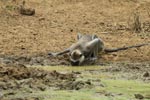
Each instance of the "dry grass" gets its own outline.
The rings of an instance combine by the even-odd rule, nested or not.
[[[140,33],[142,30],[142,25],[141,18],[140,14],[136,11],[134,11],[130,16],[128,22],[128,28],[134,33]]]
[[[134,17],[133,30],[135,33],[140,33],[142,29],[141,27],[141,23],[140,16],[138,13],[134,13]]]

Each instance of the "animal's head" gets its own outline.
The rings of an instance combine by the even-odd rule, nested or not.
[[[82,64],[84,62],[85,58],[85,57],[82,52],[78,49],[75,49],[77,50],[73,50],[70,54],[70,59],[72,67],[73,66],[78,66]]]

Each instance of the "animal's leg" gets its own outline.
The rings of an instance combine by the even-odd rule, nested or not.
[[[96,61],[98,57],[98,44],[96,44],[95,47],[94,47],[91,55],[90,58],[91,61]]]
[[[70,49],[66,49],[66,50],[60,52],[54,53],[48,53],[48,55],[53,56],[63,55],[63,54],[71,52],[70,51]]]
[[[99,38],[96,38],[94,39],[87,44],[87,49],[89,49],[91,53],[88,59],[94,61],[92,60],[96,60],[98,56],[99,48],[99,46],[100,42],[101,42]]]
[[[100,40],[97,35],[93,35],[92,38],[92,40],[97,39],[99,39],[95,45],[92,52],[93,52],[92,56],[91,57],[92,62],[93,61],[97,60],[98,56],[98,50],[99,46],[98,48]]]
[[[94,51],[93,52],[96,57],[97,57],[99,52],[103,51],[104,47],[104,44],[102,40],[96,35],[92,35],[92,40],[96,39],[100,40],[96,43],[94,50],[93,48]]]

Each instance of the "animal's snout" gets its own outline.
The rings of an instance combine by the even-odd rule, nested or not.
[[[79,66],[79,63],[81,62],[77,61],[73,62],[75,61],[71,61],[71,65],[74,66]]]

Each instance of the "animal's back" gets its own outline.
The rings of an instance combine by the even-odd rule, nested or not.
[[[84,50],[87,43],[91,41],[92,41],[92,36],[90,35],[83,35],[76,43],[71,46],[71,51],[75,50],[76,49]]]
[[[83,42],[87,43],[91,41],[92,41],[92,35],[83,35],[78,41],[78,42],[83,43]]]

